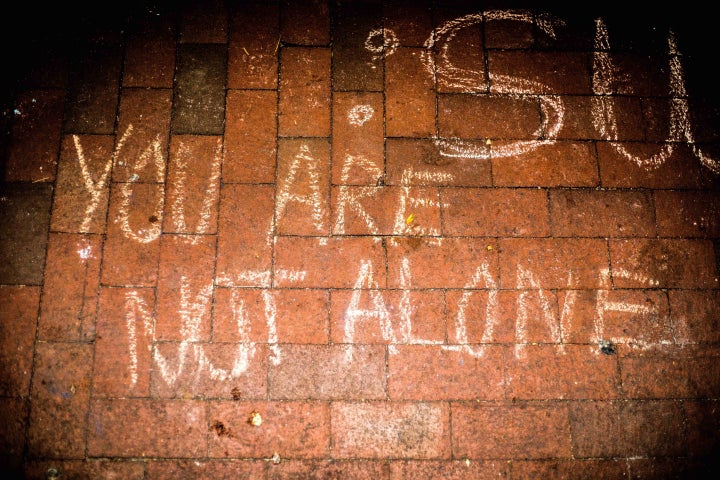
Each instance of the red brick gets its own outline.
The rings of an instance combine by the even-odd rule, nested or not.
[[[608,268],[605,241],[598,239],[577,239],[573,238],[561,239],[549,238],[547,239],[501,239],[499,243],[500,253],[500,285],[504,288],[540,288],[545,289],[562,288],[596,288],[602,285],[600,275],[603,270]]]
[[[365,185],[375,185],[383,178],[384,166],[384,130],[383,125],[384,115],[382,94],[371,92],[336,92],[333,97],[332,184]]]
[[[567,341],[571,343],[596,343],[603,339],[618,344],[625,344],[634,348],[645,348],[673,341],[674,330],[669,313],[667,296],[663,291],[639,289],[627,290],[618,289],[610,290],[601,289],[593,291],[569,290],[558,294],[570,307],[564,326]]]
[[[660,478],[665,479],[680,480],[690,478],[700,478],[716,473],[717,469],[717,461],[713,458],[703,462],[696,458],[660,457],[652,457],[648,458],[640,457],[628,458],[628,466],[631,479],[643,480]]]
[[[628,240],[610,240],[610,254],[614,285],[620,288],[656,287],[667,288],[717,288],[718,283],[713,246],[709,241],[686,239],[671,240],[667,239],[628,239]]]
[[[591,237],[646,237],[655,235],[655,220],[651,196],[647,193],[638,191],[572,190],[552,190],[550,194],[550,210],[552,214],[552,230],[554,236]]]
[[[672,347],[628,356],[621,357],[621,369],[624,395],[630,398],[716,398],[720,393],[720,365],[718,358],[720,351],[716,348],[700,348],[682,347],[678,349]],[[658,383],[659,378],[665,379]]]
[[[209,236],[163,235],[160,241],[160,253],[154,338],[158,340],[171,340],[204,341],[209,340],[211,324],[210,320],[213,290],[213,269],[215,258],[215,237]]]
[[[283,42],[306,45],[327,45],[330,40],[330,28],[329,5],[319,0],[299,3],[286,0],[281,1],[281,30]]]
[[[3,372],[0,378],[0,396],[14,397],[27,396],[29,392],[31,374],[33,359],[37,317],[40,303],[40,287],[16,286],[0,286],[0,316],[3,320],[0,324],[0,363]]]
[[[331,324],[331,342],[336,343],[389,344],[443,343],[445,338],[444,300],[441,292],[437,291],[355,290],[334,290],[331,294],[330,319]]]
[[[221,192],[217,248],[216,284],[223,286],[269,286],[272,251],[269,236],[274,207],[273,187],[264,185],[223,185]]]
[[[290,136],[325,137],[330,135],[331,86],[330,81],[331,59],[330,50],[322,48],[285,47],[281,51],[279,96],[279,136]]]
[[[492,403],[456,403],[452,405],[453,433],[452,431],[453,453],[454,457],[465,457],[473,459],[519,457],[531,459],[536,458],[570,457],[570,431],[567,407],[560,403],[532,403],[504,404]]]
[[[669,96],[671,79],[668,73],[669,67],[667,63],[638,52],[616,52],[611,55],[611,64],[614,70],[608,93],[613,93],[623,95],[633,95],[643,97]]]
[[[627,142],[598,142],[596,146],[597,150],[601,185],[605,187],[632,188],[644,187],[649,188],[697,188],[700,184],[700,166],[687,144],[666,144]],[[666,159],[657,158],[657,164],[653,163],[654,157],[658,157],[667,145],[672,145],[673,153]],[[621,155],[621,151],[626,151],[631,158]]]
[[[498,281],[496,253],[486,247],[494,242],[490,240],[463,238],[443,238],[437,239],[417,237],[399,237],[388,242],[388,268],[389,276],[388,283],[390,288],[463,288],[471,284],[479,269],[487,268],[487,275],[482,274],[478,283],[471,288],[488,288]],[[444,269],[438,269],[438,265],[443,265]]]
[[[487,480],[501,478],[509,478],[510,471],[508,467],[508,463],[501,460],[478,461],[467,459],[463,460],[449,460],[445,461],[425,460],[392,461],[390,479],[395,480],[400,480],[408,478],[442,478],[448,480],[462,480],[471,478],[475,480]]]
[[[386,185],[421,186],[489,186],[492,182],[489,155],[486,151],[482,158],[466,158],[443,155],[444,148],[426,139],[408,139],[392,138],[386,140],[386,168],[387,174]],[[483,142],[477,144],[477,148],[487,150],[487,146]]]
[[[32,401],[28,434],[28,449],[31,458],[84,458],[86,445],[87,421],[91,384],[93,352],[93,347],[89,344],[38,343],[34,367],[33,385],[31,396]]]
[[[672,401],[627,401],[605,402],[577,402],[569,404],[574,458],[598,458],[647,455],[682,455],[685,449],[685,437],[682,425],[682,408],[680,403]]]
[[[670,309],[673,314],[673,322],[674,332],[680,342],[699,343],[714,343],[720,341],[720,291],[714,290],[669,290]]]
[[[292,289],[275,289],[271,290],[259,289],[228,289],[222,288],[215,291],[213,310],[213,341],[230,342],[286,343],[311,344],[322,344],[328,342],[328,314],[329,294],[324,290]]]
[[[584,345],[564,345],[560,347],[553,345],[527,345],[520,351],[507,351],[506,361],[507,383],[507,397],[514,399],[532,400],[547,399],[605,399],[619,397],[618,389],[620,384],[617,356],[600,355],[598,351]]]
[[[96,400],[92,402],[89,423],[93,427],[89,429],[87,455],[97,457],[172,457],[183,458],[204,457],[207,453],[208,444],[207,435],[208,428],[206,417],[208,408],[205,402],[188,400],[122,399]]]
[[[591,94],[590,77],[587,73],[587,67],[590,61],[587,53],[561,52],[546,52],[510,51],[500,50],[487,53],[490,76],[506,76],[520,80],[521,86],[514,89],[512,85],[504,85],[502,81],[491,82],[491,92],[512,93],[564,94],[577,95]]]
[[[332,459],[323,461],[282,460],[280,464],[270,466],[268,470],[268,480],[277,480],[305,479],[310,480],[332,479],[355,480],[389,480],[391,464],[387,461],[347,460],[337,460]]]
[[[555,141],[551,144],[543,145],[538,144],[518,155],[505,155],[500,158],[492,158],[493,181],[498,186],[534,187],[590,187],[597,186],[599,182],[594,148],[591,143],[574,141]],[[498,141],[492,144],[501,152],[511,151],[519,146],[516,142]]]
[[[111,172],[113,159],[113,137],[96,135],[74,135],[63,137],[50,226],[53,231],[91,233],[105,233]]]
[[[524,343],[528,341],[547,341],[550,337],[547,326],[543,324],[544,328],[538,329],[533,322],[529,328],[525,327],[529,332],[519,338],[516,331],[518,321],[522,318],[517,311],[522,307],[525,312],[524,320],[543,319],[543,299],[538,295],[530,305],[523,301],[528,293],[492,290],[475,290],[470,288],[462,290],[452,290],[446,292],[446,304],[448,335],[448,344],[453,345],[496,343],[514,343],[519,340]],[[551,292],[545,292],[545,311],[550,310],[554,321],[557,317],[557,297]],[[470,345],[469,348],[479,351],[485,347]]]
[[[277,5],[255,5],[244,3],[238,7],[232,8],[229,14],[228,73],[228,88],[260,88],[273,89],[277,87],[278,65],[278,52],[280,40],[279,25],[279,11]]]
[[[48,244],[48,252],[45,267],[44,293],[39,324],[39,338],[43,340],[58,341],[86,341],[94,338],[97,307],[97,294],[99,282],[102,247],[102,237],[76,234],[50,233]]]
[[[385,93],[386,115],[385,121],[387,137],[424,137],[435,134],[435,97],[432,77],[422,64],[421,57],[426,53],[424,49],[402,47],[397,49],[392,55],[386,57]]]
[[[257,399],[267,397],[267,361],[269,354],[265,345],[260,346],[241,344],[180,341],[182,342],[154,342],[153,353],[154,366],[151,372],[151,398],[194,398]]]
[[[441,190],[443,213],[443,234],[449,236],[547,236],[549,232],[549,218],[547,194],[544,190],[498,189],[475,189],[445,188]]]
[[[456,137],[472,139],[478,139],[515,138],[525,140],[537,140],[537,131],[541,122],[539,111],[538,99],[499,96],[477,95],[441,95],[438,99],[438,120],[440,137]]]
[[[145,476],[140,478],[151,480],[161,480],[199,478],[210,478],[220,480],[252,480],[264,477],[265,467],[265,462],[231,459],[226,460],[157,460],[145,462]]]
[[[504,364],[502,347],[488,346],[484,349],[482,356],[469,355],[462,351],[449,351],[441,346],[403,345],[397,347],[397,353],[389,356],[389,373],[388,377],[389,397],[394,400],[468,400],[472,399],[495,400],[503,398],[505,382],[503,376]]]
[[[0,460],[2,463],[4,473],[12,475],[16,472],[19,472],[23,463],[23,456],[25,444],[25,434],[27,426],[27,404],[25,399],[0,397],[0,414],[4,420],[3,428],[0,434]]]
[[[339,399],[347,400],[382,399],[386,397],[385,367],[385,348],[381,346],[367,345],[304,345],[288,344],[281,347],[278,361],[271,365],[269,373],[269,394],[272,399],[305,399],[322,400]]]
[[[638,97],[619,97],[561,96],[561,101],[564,106],[563,113],[562,125],[556,137],[560,139],[582,139],[624,141],[643,141],[645,137],[642,105]],[[614,115],[615,127],[611,131],[608,124],[602,121],[604,110],[609,110]]]
[[[694,191],[658,191],[654,193],[654,198],[659,235],[663,237],[675,237],[679,236],[686,237],[715,238],[720,237],[720,222],[717,217],[717,213],[720,209],[720,195],[716,192]]]
[[[259,458],[269,459],[277,452],[281,458],[316,458],[325,456],[329,453],[330,423],[330,412],[327,402],[276,402],[258,401],[256,402],[216,402],[208,403],[207,417],[209,442],[208,455],[212,457]],[[249,423],[252,412],[258,412],[263,422],[258,427]]]
[[[380,239],[373,237],[342,237],[324,238],[278,237],[275,243],[275,282],[277,287],[330,288],[384,288],[386,284],[384,253]],[[293,274],[286,277],[279,277],[277,273],[283,270]]]
[[[443,403],[374,402],[362,403],[334,402],[331,407],[333,455],[338,458],[388,458],[411,459],[438,459],[450,457],[449,407]]]
[[[696,457],[709,459],[714,457],[720,446],[720,414],[719,403],[717,399],[703,399],[699,400],[691,400],[683,402],[684,414],[686,422],[688,450],[689,454]]]
[[[440,200],[438,190],[434,188],[418,187],[403,187],[339,186],[332,189],[331,203],[334,207],[332,235],[438,235],[440,231]]]
[[[421,47],[429,37],[433,27],[433,20],[429,1],[416,1],[395,0],[383,2],[384,29],[393,31],[401,46],[410,46]]]
[[[117,131],[119,136],[116,144],[112,179],[116,182],[136,181],[161,183],[165,181],[165,167],[167,160],[172,95],[172,91],[164,89],[132,89],[124,88],[122,93]]]
[[[172,137],[170,151],[165,203],[165,220],[163,228],[165,232],[192,234],[216,234],[222,155],[222,137],[180,135]]]
[[[129,480],[145,480],[145,464],[136,460],[83,459],[81,460],[70,460],[56,461],[40,460],[25,463],[25,478],[40,479],[47,478],[47,473],[51,468],[59,472],[61,478],[121,478]]]
[[[224,155],[222,167],[222,178],[225,183],[239,182],[244,183],[273,183],[275,178],[277,119],[277,92],[270,91],[230,90],[227,95],[226,103],[226,133],[224,137]]]
[[[283,235],[327,235],[330,230],[330,209],[328,203],[328,193],[330,186],[330,143],[324,139],[281,139],[278,145],[278,179],[276,184],[274,224],[276,233]]]
[[[95,354],[93,377],[93,392],[95,396],[124,397],[149,395],[151,370],[155,368],[152,351],[153,345],[153,317],[155,298],[153,289],[141,289],[109,288],[105,287],[100,290],[98,318],[96,329]]]
[[[531,48],[534,42],[533,25],[532,21],[511,18],[507,19],[503,18],[502,12],[496,12],[501,15],[494,16],[491,11],[486,13],[484,24],[484,31],[486,42],[486,48],[491,49],[520,49]],[[527,16],[520,13],[521,18]]]
[[[172,88],[175,65],[175,28],[169,16],[159,15],[146,22],[136,30],[129,32],[125,52],[123,75],[123,87],[139,87]]]
[[[110,195],[109,216],[110,222],[107,229],[107,235],[103,252],[102,283],[106,285],[127,286],[152,286],[156,283],[160,247],[158,239],[161,233],[164,199],[164,188],[162,184],[125,183],[112,185]]]
[[[512,478],[524,479],[535,478],[541,478],[551,480],[561,480],[587,478],[602,480],[615,480],[628,478],[628,468],[625,459],[554,459],[550,460],[512,460]]]
[[[183,43],[225,43],[227,39],[227,14],[225,10],[225,2],[218,0],[214,0],[198,4],[190,3],[182,5],[180,12],[179,25],[179,41]]]
[[[439,36],[432,42],[435,49],[435,67],[438,92],[487,92],[489,88],[485,63],[483,39],[479,15],[475,21],[469,21],[457,28],[453,28]],[[444,23],[439,29],[443,30]],[[436,35],[440,32],[436,30]]]
[[[31,91],[19,94],[14,109],[15,113],[5,168],[5,181],[15,181],[53,182],[56,177],[65,96],[63,91],[57,90]]]

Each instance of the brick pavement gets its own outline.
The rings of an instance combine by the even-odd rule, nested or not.
[[[720,241],[720,104],[707,65],[702,15],[685,10],[663,17],[647,11],[633,18],[621,10],[527,10],[512,2],[415,1],[311,2],[215,2],[132,4],[111,14],[75,11],[46,22],[66,22],[40,36],[33,60],[24,57],[3,114],[0,274],[0,409],[2,417],[0,460],[6,473],[22,478],[473,479],[640,479],[701,478],[716,471],[720,448],[719,275]]]

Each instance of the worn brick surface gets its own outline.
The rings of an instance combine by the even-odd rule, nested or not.
[[[606,1],[583,7],[526,2],[457,0],[265,1],[208,0],[196,2],[127,2],[106,7],[20,4],[1,30],[4,68],[0,117],[0,348],[0,473],[9,478],[248,479],[674,479],[718,477],[720,444],[720,220],[720,102],[708,40],[717,20],[686,3],[671,10]]]

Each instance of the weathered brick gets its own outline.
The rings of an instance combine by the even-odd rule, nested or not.
[[[280,46],[279,15],[278,5],[272,4],[261,4],[255,5],[244,2],[236,6],[230,4],[229,21],[228,65],[228,88],[258,88],[273,89],[277,87],[278,78],[278,50]]]
[[[692,456],[701,459],[708,460],[712,459],[720,446],[720,418],[717,399],[701,399],[683,402],[684,416],[686,424],[687,434],[688,453]],[[714,458],[715,466],[718,461]]]
[[[334,402],[331,408],[333,454],[339,458],[373,458],[432,459],[448,458],[450,454],[449,409],[446,403],[377,402],[363,403]]]
[[[591,478],[599,480],[614,480],[628,478],[628,469],[626,461],[619,459],[554,459],[550,460],[522,460],[512,461],[512,478],[542,478],[556,480],[575,478]]]
[[[590,61],[586,52],[543,52],[511,51],[499,50],[488,52],[488,59],[489,71],[491,76],[510,76],[520,80],[520,87],[506,86],[500,81],[491,84],[491,92],[514,93],[563,94],[578,95],[591,93],[590,77],[587,73],[587,66]]]
[[[389,397],[393,400],[468,400],[472,399],[495,400],[503,398],[505,382],[503,376],[504,364],[502,347],[488,345],[483,351],[482,356],[470,355],[462,351],[449,351],[441,346],[431,345],[399,345],[396,353],[390,353],[388,364],[389,371],[388,378]]]
[[[251,480],[264,477],[265,467],[265,462],[233,459],[223,460],[213,460],[156,460],[146,462],[144,478],[151,480],[163,480],[173,478],[181,479],[190,478],[211,478],[221,480],[229,480],[233,479],[244,480]]]
[[[416,1],[398,0],[383,1],[384,28],[393,31],[401,46],[406,46],[421,47],[428,38],[433,28],[432,10],[429,8],[431,2],[427,0]]]
[[[442,202],[443,234],[447,236],[483,236],[488,237],[497,236],[506,237],[535,236],[547,236],[549,232],[549,218],[547,194],[544,190],[504,189],[489,189],[443,188],[441,192]]]
[[[279,464],[270,466],[268,473],[268,480],[286,480],[302,478],[309,480],[320,480],[326,478],[340,478],[350,480],[366,480],[371,479],[388,480],[390,472],[390,462],[380,460],[376,461],[358,460],[339,460],[331,459],[326,461],[318,460],[282,460]]]
[[[281,32],[283,41],[291,44],[312,45],[327,45],[330,40],[330,27],[329,4],[320,0],[312,0],[308,2],[299,3],[288,0],[282,0],[280,4],[281,10]]]
[[[59,461],[39,460],[26,462],[24,472],[25,478],[41,479],[46,478],[53,469],[60,474],[60,478],[64,477],[71,478],[121,478],[131,480],[145,480],[145,465],[137,460],[79,459],[77,460],[65,460]]]
[[[333,19],[333,89],[343,91],[352,90],[381,91],[383,86],[383,74],[382,55],[384,40],[382,26],[382,2],[377,0],[372,1],[337,5]],[[366,42],[370,38],[369,48]]]
[[[225,43],[227,39],[227,13],[225,9],[225,2],[218,0],[213,0],[199,4],[191,3],[183,4],[180,10],[179,23],[179,41],[182,43]]]
[[[435,38],[431,41],[434,49],[435,63],[434,67],[437,83],[437,92],[487,92],[489,88],[484,49],[481,16],[477,14],[461,15],[452,20],[455,15],[460,14],[461,10],[451,7],[438,9],[439,21],[440,26],[435,31]],[[458,49],[457,44],[463,45]],[[440,22],[447,19],[449,22]]]
[[[62,127],[65,93],[60,90],[52,90],[36,91],[30,90],[19,95],[15,105],[16,114],[13,124],[5,168],[5,181],[16,181],[51,182],[56,178],[60,140]]]
[[[479,461],[466,459],[464,460],[432,461],[394,461],[391,465],[391,480],[400,480],[410,478],[442,478],[448,480],[460,480],[465,479],[486,480],[502,478],[509,478],[509,464],[500,460]]]
[[[17,286],[0,286],[0,316],[3,320],[0,324],[0,363],[3,374],[0,378],[0,397],[26,397],[29,393],[30,382],[33,359],[37,317],[40,301],[40,291],[39,287]],[[15,408],[9,403],[7,408]]]
[[[720,196],[717,192],[695,191],[673,191],[661,190],[654,192],[654,201],[659,235],[663,237],[674,237],[681,236],[687,238],[715,238],[720,237],[720,223],[717,219],[717,213],[720,209]]]
[[[267,401],[247,402],[236,402],[210,402],[207,406],[208,441],[209,445],[208,453],[210,457],[271,458],[276,452],[283,458],[318,458],[329,454],[330,426],[330,410],[326,402],[271,402]],[[248,423],[253,412],[260,414],[262,422],[259,426]]]
[[[457,137],[471,139],[478,139],[515,138],[525,140],[536,140],[536,131],[540,123],[538,100],[533,98],[522,98],[498,96],[460,94],[458,95],[439,95],[438,100],[438,125],[440,137]]]
[[[205,402],[188,400],[122,399],[93,400],[89,419],[88,450],[88,455],[93,456],[120,457],[161,457],[192,458],[206,456],[208,445],[207,406]],[[127,419],[135,419],[131,423]]]
[[[397,49],[392,55],[387,57],[385,64],[386,72],[385,77],[386,135],[390,137],[424,137],[435,134],[435,100],[433,80],[422,64],[421,57],[425,53],[423,49],[402,47]]]
[[[453,456],[474,459],[517,457],[532,459],[539,458],[570,457],[570,427],[566,405],[559,403],[532,403],[500,404],[492,403],[452,403],[453,430],[452,434]]]
[[[345,400],[383,399],[386,395],[385,366],[385,347],[370,345],[312,345],[290,344],[281,346],[278,360],[269,367],[269,394],[272,399],[282,399],[299,400],[303,399],[324,400],[336,399]]]
[[[716,343],[720,338],[720,292],[716,290],[668,290],[670,309],[673,314],[673,325],[675,334],[681,342],[700,343]]]
[[[278,129],[279,135],[284,136],[326,137],[330,135],[331,85],[330,79],[331,61],[331,51],[325,48],[285,47],[281,49],[280,68],[279,105],[279,118]]]
[[[222,180],[226,183],[240,182],[245,183],[272,183],[275,179],[277,119],[277,93],[273,91],[243,90],[232,90],[227,93],[226,132],[224,139],[224,154],[222,166]]]
[[[0,397],[0,414],[5,421],[0,437],[0,462],[2,462],[4,475],[20,477],[23,464],[23,458],[25,443],[25,434],[27,426],[27,405],[25,399],[19,398],[14,398]]]
[[[175,26],[170,16],[162,15],[148,15],[145,20],[128,34],[123,67],[123,87],[133,87],[172,88],[175,68]]]

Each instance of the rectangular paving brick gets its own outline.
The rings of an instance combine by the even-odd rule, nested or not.
[[[422,64],[421,60],[424,50],[417,48],[399,48],[391,56],[386,57],[385,68],[386,135],[390,137],[425,137],[435,134],[435,99],[433,79]]]
[[[454,456],[476,459],[513,457],[518,456],[525,458],[543,458],[566,457],[570,456],[570,426],[567,406],[561,403],[537,403],[500,404],[492,402],[488,403],[452,403],[453,428],[452,437]]]
[[[275,179],[277,146],[276,145],[277,123],[277,93],[273,91],[241,90],[230,90],[227,95],[226,132],[224,139],[222,170],[222,180],[226,183],[272,183]]]
[[[367,480],[372,479],[387,480],[390,473],[390,463],[382,460],[375,461],[357,460],[336,460],[332,459],[327,461],[317,460],[284,460],[268,469],[268,480],[289,480],[299,478],[340,478],[350,480]]]
[[[400,45],[407,46],[421,47],[428,38],[433,26],[432,10],[430,7],[430,2],[425,0],[421,1],[392,0],[383,2],[384,29],[392,30],[399,41]]]
[[[332,444],[335,455],[340,458],[374,458],[431,459],[449,458],[450,453],[450,433],[448,429],[450,410],[445,403],[376,402],[362,403],[334,402],[331,407],[332,433]]]
[[[179,135],[171,139],[165,202],[165,211],[163,231],[184,234],[214,234],[217,230],[217,216],[220,187],[220,180],[222,165],[222,137]]]
[[[94,135],[68,135],[63,137],[52,209],[51,230],[64,232],[101,233],[105,232],[111,172],[113,165],[113,137]]]
[[[520,349],[508,349],[506,359],[506,372],[507,378],[506,389],[508,398],[528,400],[541,399],[602,399],[617,398],[619,394],[620,379],[618,373],[618,362],[616,356],[602,355],[596,350],[584,345],[527,345]]]
[[[500,285],[504,288],[539,288],[546,289],[571,287],[576,288],[595,288],[602,285],[601,273],[608,268],[607,248],[605,241],[598,239],[584,239],[570,238],[564,239],[549,238],[545,239],[501,239],[499,243],[500,253]]]
[[[29,393],[37,318],[40,301],[40,291],[39,287],[17,286],[0,286],[0,316],[4,319],[0,325],[0,362],[3,374],[0,378],[0,397],[26,397]]]
[[[301,237],[277,237],[275,244],[275,286],[281,287],[330,288],[382,288],[386,287],[385,257],[381,240],[377,237],[341,237],[323,238]],[[285,271],[291,274],[286,276],[278,276],[279,271]]]
[[[332,185],[377,185],[384,177],[384,111],[382,94],[370,92],[335,92],[333,96]]]
[[[73,58],[70,71],[71,75],[69,86],[66,96],[65,113],[63,128],[65,133],[106,134],[112,134],[114,130],[118,103],[122,53],[119,47],[112,45],[87,45]]]
[[[37,338],[48,341],[88,341],[94,338],[97,309],[102,243],[101,237],[76,234],[51,233],[49,237],[41,313],[38,325],[39,331]]]
[[[609,246],[614,286],[622,288],[652,287],[687,288],[717,288],[718,282],[715,258],[712,243],[704,240],[684,239],[629,239],[627,240],[611,240]]]
[[[444,298],[441,291],[422,291],[377,290],[355,289],[353,290],[332,290],[330,298],[330,336],[333,343],[388,344],[413,344],[442,343],[445,338]]]
[[[326,402],[274,402],[270,401],[236,402],[209,402],[207,406],[208,440],[208,453],[210,457],[261,458],[269,459],[276,453],[287,458],[317,458],[325,456],[329,452],[330,428],[330,408]],[[261,424],[253,425],[249,421],[253,413],[259,414]]]
[[[125,52],[125,56],[123,64],[123,87],[134,87],[172,88],[175,69],[175,49],[176,31],[174,23],[169,15],[147,15],[140,24],[129,32]]]
[[[30,412],[30,421],[28,431],[28,446],[30,458],[81,458],[85,457],[88,410],[90,398],[92,367],[92,345],[72,343],[39,343],[37,347],[32,392],[34,403]]]
[[[519,87],[510,82],[508,86],[501,80],[491,83],[490,92],[512,93],[567,94],[574,95],[587,94],[591,93],[590,77],[586,72],[586,67],[590,61],[587,53],[563,52],[554,52],[495,50],[488,53],[488,68],[491,76],[507,76],[522,80]]]
[[[165,457],[188,458],[206,455],[208,444],[207,406],[205,402],[193,400],[119,399],[93,400],[91,405],[89,423],[93,427],[88,430],[88,454],[92,456],[125,457]],[[134,418],[134,422],[128,422],[127,418]]]
[[[525,140],[536,139],[536,131],[540,124],[539,108],[538,101],[531,97],[482,96],[474,95],[461,94],[457,95],[438,95],[438,129],[441,137],[457,137],[471,139],[493,139],[505,137],[514,138]]]
[[[263,461],[231,460],[160,460],[150,461],[145,464],[145,478],[152,479],[160,479],[170,477],[181,478],[186,475],[195,478],[202,478],[251,480],[264,477],[265,465]]]
[[[445,149],[430,140],[424,139],[414,139],[390,138],[386,141],[386,167],[387,177],[385,183],[389,185],[446,186],[488,186],[492,184],[491,167],[487,145],[481,142],[477,145],[484,153],[482,158],[467,158],[444,155]]]
[[[577,458],[606,458],[621,455],[653,455],[682,455],[685,449],[685,435],[682,426],[682,408],[680,403],[672,400],[656,400],[652,401],[574,402],[569,405],[572,436],[572,453]]]
[[[29,478],[42,478],[46,476],[49,470],[51,473],[53,469],[62,473],[61,475],[73,478],[125,478],[129,480],[141,480],[145,478],[145,467],[143,463],[135,460],[81,459],[76,460],[39,460],[26,463],[26,467],[24,471],[25,476]]]
[[[218,0],[206,1],[203,5],[190,3],[181,6],[179,18],[179,43],[194,43],[198,44],[209,43],[225,43],[227,39],[227,15],[225,2]]]
[[[333,89],[341,91],[381,91],[383,87],[383,73],[382,54],[384,40],[382,32],[382,2],[375,0],[364,2],[339,4],[334,14],[333,33]],[[366,41],[370,37],[369,49]]]
[[[497,285],[497,257],[495,251],[486,247],[494,243],[492,240],[468,238],[443,238],[439,239],[416,237],[398,237],[388,241],[388,285],[392,288],[463,288],[471,285],[471,288],[488,288]],[[439,263],[448,266],[441,271],[436,268]]]
[[[327,196],[330,184],[330,143],[324,139],[314,138],[310,139],[281,139],[278,143],[277,177],[275,199],[274,232],[281,235],[327,235],[330,230],[330,207]]]
[[[716,290],[669,290],[670,309],[674,316],[674,330],[678,338],[682,341],[693,343],[701,343],[706,342],[710,343],[717,342],[720,331],[719,325],[720,319],[720,293]]]
[[[551,460],[518,460],[512,462],[512,478],[591,478],[599,480],[610,480],[627,477],[628,468],[627,462],[622,459],[556,459]]]
[[[62,128],[65,94],[63,90],[48,90],[38,91],[30,90],[21,94],[16,102],[14,111],[16,112],[13,124],[5,168],[5,181],[20,181],[51,182],[55,180],[57,169],[60,139]]]
[[[441,188],[442,206],[443,234],[447,236],[522,237],[547,236],[550,230],[547,192],[539,189],[487,189]]]
[[[228,78],[228,87],[234,89],[273,89],[277,87],[278,77],[278,53],[281,39],[279,29],[279,10],[277,5],[271,3],[254,5],[246,2],[236,5],[229,5]]]
[[[223,44],[181,44],[177,50],[177,66],[173,101],[172,132],[178,134],[222,134],[224,130],[225,106],[225,93],[227,73],[227,46]]]
[[[320,0],[312,0],[302,3],[293,2],[289,0],[282,0],[280,4],[281,12],[281,32],[283,41],[291,44],[310,45],[327,45],[330,40],[330,7],[327,3]]]
[[[482,356],[469,355],[462,351],[446,349],[438,345],[402,345],[397,347],[397,352],[389,354],[388,369],[388,379],[389,397],[393,400],[468,400],[473,399],[494,400],[503,399],[505,383],[504,373],[503,347],[489,346],[483,350]]]
[[[684,413],[688,434],[687,438],[688,448],[688,453],[701,461],[711,460],[718,447],[718,439],[716,433],[720,424],[720,415],[718,415],[718,401],[714,399],[687,401],[683,403]]]
[[[608,237],[646,237],[655,235],[655,218],[651,197],[647,192],[631,191],[565,190],[552,190],[550,194],[550,210],[552,214],[552,231],[555,236],[587,237],[591,236]]]
[[[0,434],[0,446],[1,450],[0,459],[2,463],[5,474],[19,476],[23,469],[23,457],[25,442],[25,434],[27,423],[27,406],[25,400],[21,398],[12,398],[2,397],[0,400],[0,414],[6,421],[3,430]]]
[[[493,183],[498,186],[530,187],[534,186],[557,187],[593,187],[599,184],[598,170],[595,150],[592,144],[588,142],[566,141],[555,141],[550,144],[541,145],[537,144],[521,155],[513,155],[509,153],[523,145],[518,142],[503,141],[493,141],[493,151],[501,152],[502,156],[492,159]]]
[[[164,203],[164,186],[160,184],[130,183],[118,183],[112,185],[108,213],[110,220],[103,252],[102,283],[106,285],[125,286],[152,286],[156,283],[160,247],[159,243]]]
[[[654,193],[654,202],[658,227],[658,234],[663,237],[681,237],[716,238],[720,236],[720,224],[717,213],[720,208],[720,195],[716,192],[694,191],[670,191],[662,190]]]
[[[331,51],[325,48],[285,47],[281,49],[280,65],[279,104],[278,108],[279,116],[278,131],[280,136],[326,137],[330,134],[331,85],[330,81],[331,59]]]
[[[44,183],[10,183],[2,185],[2,192],[0,196],[0,231],[5,232],[0,239],[0,284],[15,284],[38,285],[42,284],[48,234],[52,193],[52,185]]]
[[[271,364],[269,372],[269,395],[271,399],[310,400],[384,399],[386,395],[385,368],[385,347],[370,345],[313,345],[289,344],[281,347],[278,361]]]
[[[269,237],[274,208],[274,194],[272,186],[254,185],[224,185],[221,190],[217,247],[216,284],[223,286],[270,286],[271,248]]]
[[[390,479],[395,480],[410,478],[423,478],[437,476],[449,480],[459,480],[469,478],[484,480],[509,477],[509,463],[498,460],[480,461],[466,459],[464,460],[428,461],[421,460],[399,461],[392,462]]]

